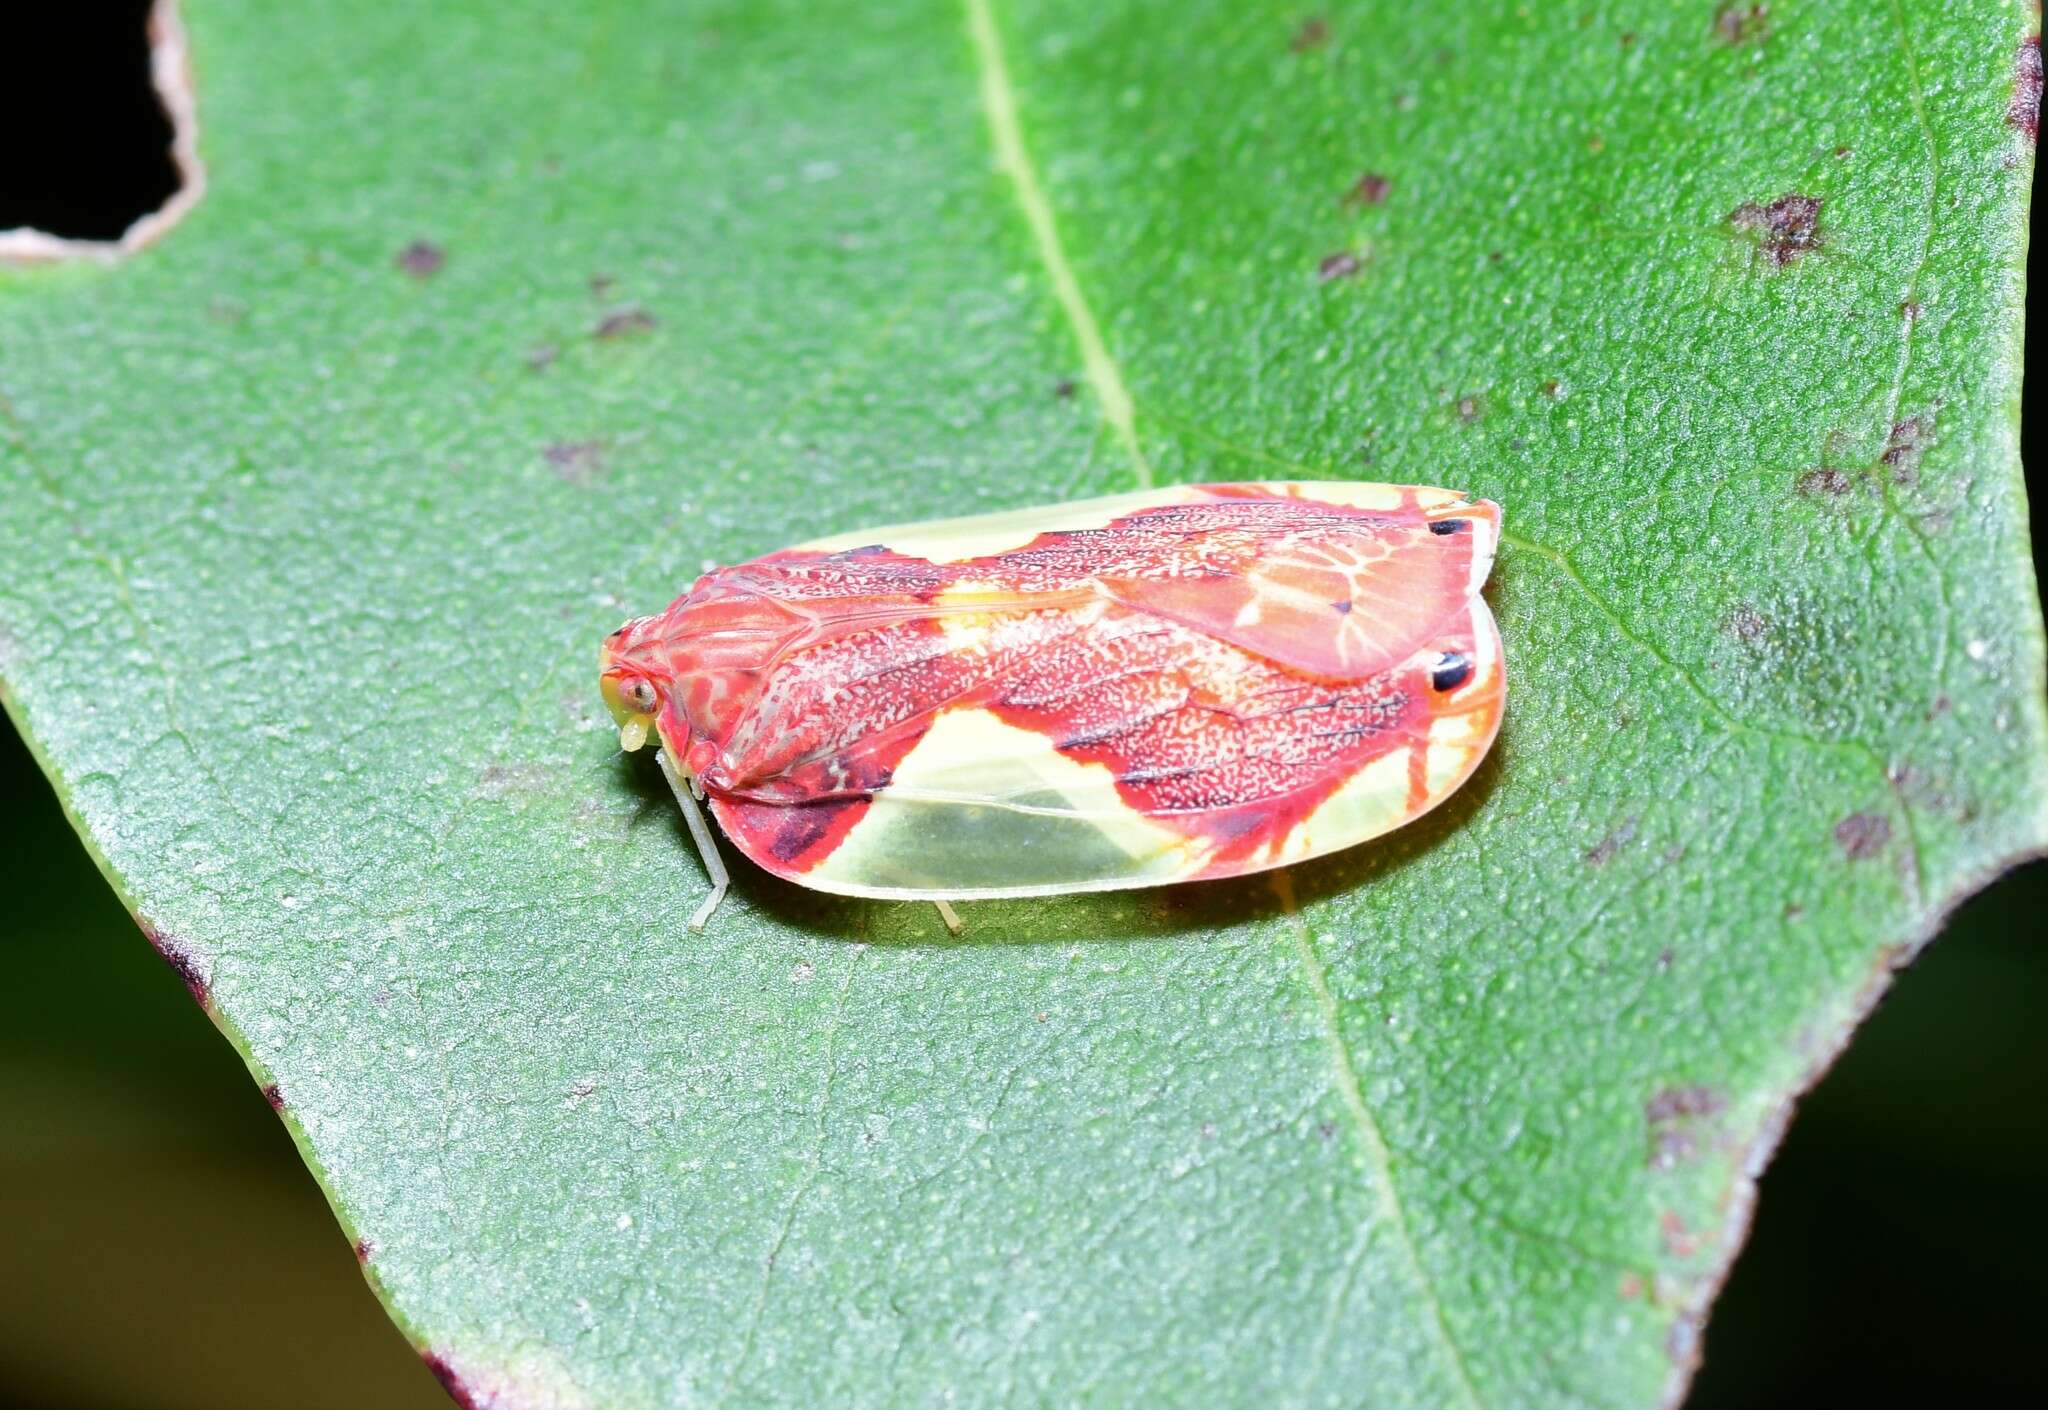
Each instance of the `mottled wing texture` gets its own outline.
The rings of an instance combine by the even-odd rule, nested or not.
[[[699,599],[698,636],[732,636],[713,621],[774,619],[777,633],[752,668],[723,687],[723,711],[699,708],[691,758],[722,826],[747,855],[768,870],[823,889],[866,895],[957,898],[1104,889],[1254,871],[1344,847],[1407,821],[1447,795],[1476,767],[1497,730],[1505,683],[1497,628],[1479,595],[1498,534],[1495,506],[1422,487],[1284,483],[1191,487],[1040,512],[913,527],[798,548],[706,577],[676,611]],[[703,615],[710,602],[733,604],[722,619]]]

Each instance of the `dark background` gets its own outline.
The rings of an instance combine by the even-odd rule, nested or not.
[[[21,741],[0,723],[0,973],[7,977],[0,1036],[0,1403],[52,1410],[254,1410],[282,1405],[444,1410],[448,1402],[373,1300],[317,1187],[241,1062],[150,948],[90,862]],[[1691,1407],[2003,1402],[2009,1386],[2029,1384],[2048,1331],[2048,1240],[2037,1212],[2048,1204],[2048,1034],[2047,863],[2012,873],[1965,908],[1897,986],[1831,1074],[1807,1098],[1764,1182],[1754,1232],[1713,1315]],[[148,89],[142,0],[105,0],[0,19],[0,229],[24,224],[81,238],[110,239],[172,191],[167,126]]]

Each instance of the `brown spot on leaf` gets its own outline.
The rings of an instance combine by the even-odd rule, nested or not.
[[[2039,33],[2024,39],[2016,55],[2014,90],[2006,114],[2006,121],[2020,131],[2031,141],[2037,141],[2039,116],[2043,86],[2043,73]]]
[[[492,763],[483,768],[479,774],[477,793],[485,798],[501,798],[511,794],[540,791],[549,780],[549,770],[539,763],[518,763],[512,764]]]
[[[1679,1215],[1675,1211],[1667,1210],[1661,1213],[1659,1220],[1660,1229],[1666,1245],[1674,1256],[1688,1259],[1698,1251],[1700,1243],[1698,1236],[1688,1231]]]
[[[378,1248],[373,1240],[366,1236],[356,1239],[354,1246],[354,1252],[358,1262],[365,1265],[372,1260]]]
[[[428,1370],[433,1374],[444,1390],[461,1410],[489,1410],[485,1402],[470,1388],[459,1374],[438,1354],[431,1352],[422,1352],[422,1359]]]
[[[1356,253],[1349,251],[1341,251],[1327,255],[1320,260],[1317,267],[1317,278],[1324,283],[1353,277],[1362,269],[1362,262]]]
[[[1739,639],[1752,644],[1765,640],[1769,634],[1769,623],[1754,606],[1747,603],[1740,603],[1732,610],[1727,620],[1728,629]]]
[[[1837,497],[1847,494],[1855,488],[1856,480],[1850,472],[1839,468],[1822,466],[1803,473],[1795,483],[1795,489],[1799,494],[1810,497],[1820,496]]]
[[[1597,867],[1606,865],[1635,837],[1637,828],[1637,820],[1631,817],[1600,840],[1596,845],[1585,852],[1584,857],[1588,864]]]
[[[1774,265],[1782,267],[1821,247],[1824,242],[1817,223],[1823,200],[1796,193],[1789,193],[1767,203],[1747,202],[1732,210],[1727,219],[1736,229],[1755,235],[1759,249]]]
[[[1359,177],[1346,193],[1343,199],[1344,204],[1354,206],[1381,205],[1388,197],[1391,187],[1389,178],[1377,172],[1366,172]]]
[[[396,257],[396,263],[401,270],[417,279],[431,278],[444,267],[446,260],[445,252],[439,245],[423,240],[415,240],[404,247]]]
[[[1055,397],[1064,400],[1071,400],[1077,393],[1077,384],[1072,378],[1063,378],[1056,383],[1053,390]]]
[[[1637,35],[1633,32],[1624,31],[1619,37],[1619,46],[1625,50],[1632,48],[1637,41]]]
[[[1769,37],[1770,29],[1767,6],[1758,2],[1746,5],[1738,3],[1723,3],[1716,9],[1713,21],[1713,33],[1722,41],[1731,45],[1741,45],[1761,42]]]
[[[613,311],[603,316],[593,331],[593,336],[600,340],[610,341],[647,332],[657,326],[657,321],[649,312],[636,306]]]
[[[138,915],[136,919],[149,943],[178,976],[194,999],[204,1008],[210,1006],[210,979],[198,960],[176,939],[159,931],[146,919]]]
[[[1934,414],[1924,413],[1905,418],[1893,424],[1880,459],[1895,484],[1908,485],[1914,482],[1923,453],[1932,440]]]
[[[1330,25],[1323,16],[1311,16],[1303,21],[1291,38],[1289,44],[1290,51],[1298,55],[1320,48],[1329,42],[1331,32]]]
[[[1725,1100],[1715,1090],[1705,1085],[1695,1084],[1660,1089],[1645,1104],[1645,1120],[1653,1125],[1687,1117],[1711,1116],[1725,1108]]]
[[[550,443],[544,449],[543,454],[550,465],[565,482],[581,487],[586,487],[595,482],[604,472],[604,445],[599,439]]]
[[[1833,839],[1849,860],[1867,860],[1880,856],[1889,843],[1892,835],[1891,823],[1883,815],[1870,812],[1858,812],[1842,819],[1833,829]]]

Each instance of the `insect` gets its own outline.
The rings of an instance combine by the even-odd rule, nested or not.
[[[1257,872],[1351,846],[1414,819],[1457,789],[1485,756],[1503,715],[1505,668],[1499,632],[1481,593],[1499,541],[1499,506],[1440,488],[1340,482],[1256,482],[1189,486],[826,538],[705,574],[663,613],[630,620],[602,644],[601,689],[629,752],[652,740],[714,883],[691,928],[713,912],[728,881],[699,799],[746,857],[775,875],[831,893],[899,899],[946,901],[1125,888]]]

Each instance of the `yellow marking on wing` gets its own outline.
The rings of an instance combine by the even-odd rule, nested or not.
[[[1045,735],[1011,726],[984,709],[946,710],[907,756],[841,845],[804,877],[806,884],[846,894],[912,899],[1042,895],[1163,883],[1190,876],[1200,861],[1182,834],[1150,821],[1119,798],[1110,769],[1062,756]]]

